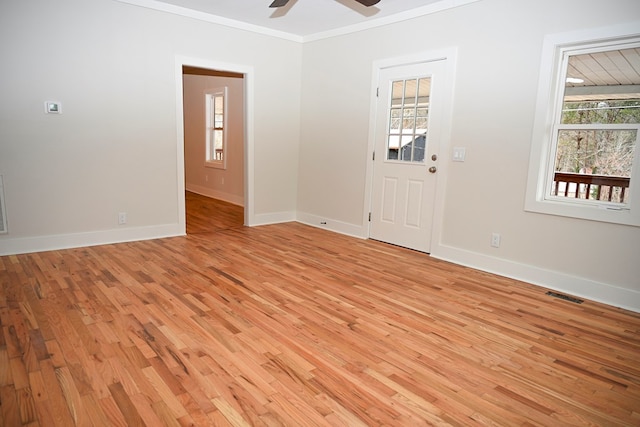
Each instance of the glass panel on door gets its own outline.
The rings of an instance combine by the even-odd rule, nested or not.
[[[407,162],[424,163],[428,127],[429,105],[431,82],[431,77],[425,77],[393,81],[392,86],[389,110],[389,123],[387,137],[387,160],[397,160]]]

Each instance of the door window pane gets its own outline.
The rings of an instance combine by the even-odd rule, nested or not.
[[[427,139],[429,102],[431,77],[418,78],[394,81],[392,84],[391,97],[389,108],[389,128],[387,138],[387,160],[399,160],[407,162],[424,162]]]

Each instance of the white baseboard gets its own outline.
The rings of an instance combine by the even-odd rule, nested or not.
[[[435,258],[528,283],[548,289],[621,308],[640,313],[640,292],[554,271],[548,270],[533,266],[440,244],[432,246],[431,256]],[[367,230],[365,226],[341,222],[298,211],[296,221],[315,227],[320,228],[359,238],[368,239]]]
[[[240,196],[201,186],[187,183],[186,186],[186,191],[192,192],[198,194],[208,197],[213,198],[231,203],[238,206],[244,206],[244,198]]]
[[[265,214],[254,214],[250,221],[249,226],[255,226],[275,224],[295,221],[296,216],[295,212],[291,211],[285,212],[280,212]]]
[[[450,262],[529,283],[545,288],[636,312],[640,312],[640,292],[559,272],[544,269],[534,266],[494,257],[440,244],[432,248],[431,256]]]
[[[437,243],[432,249],[431,256],[450,262],[529,283],[556,291],[622,308],[640,313],[640,292],[554,271],[461,249]],[[184,226],[176,223],[156,226],[116,229],[74,234],[0,239],[0,256],[82,247],[186,235]],[[292,211],[254,215],[251,226],[264,225],[296,221],[308,225],[363,239],[367,238],[365,226],[333,220],[306,213]]]
[[[0,256],[56,250],[109,244],[169,237],[181,236],[186,234],[183,226],[178,224],[167,224],[155,226],[115,229],[100,231],[59,235],[29,237],[10,239],[0,239]]]
[[[335,220],[330,219],[303,212],[298,212],[296,216],[296,221],[307,225],[328,230],[358,238],[367,238],[365,229],[362,225],[358,225]]]

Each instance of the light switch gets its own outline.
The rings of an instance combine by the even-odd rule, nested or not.
[[[62,107],[60,102],[54,101],[46,101],[45,104],[45,112],[48,114],[61,114]]]
[[[465,151],[466,151],[464,147],[453,147],[453,153],[452,160],[455,161],[460,162],[464,162],[465,160]]]

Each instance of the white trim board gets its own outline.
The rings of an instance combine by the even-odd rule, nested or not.
[[[303,212],[297,212],[296,217],[296,222],[297,222],[314,227],[319,228],[362,239],[367,239],[366,234],[367,228],[361,225],[348,223]]]
[[[293,211],[282,211],[284,212],[279,212],[260,214],[254,214],[254,223],[251,224],[251,226],[256,226],[276,224],[282,223],[291,222],[295,221],[296,217],[296,213]]]
[[[539,286],[545,289],[550,289],[640,313],[640,292],[621,288],[584,278],[573,276],[499,258],[489,256],[437,243],[432,249],[431,257]],[[1,239],[0,256],[101,245],[180,236],[185,236],[185,229],[179,224],[167,224],[156,226],[107,230],[94,232],[9,239]],[[281,213],[255,215],[255,226],[295,221],[311,226],[361,239],[366,239],[363,226],[352,224],[304,213],[280,212]]]
[[[275,30],[270,28],[199,11],[170,4],[155,0],[113,0],[123,3],[137,6],[212,23],[229,27],[302,43],[330,38],[404,21],[473,3],[481,0],[442,0],[432,4],[395,14],[344,27],[308,35],[301,35]]]
[[[302,42],[302,37],[288,33],[274,30],[262,26],[250,24],[244,22],[223,17],[199,11],[170,4],[155,0],[114,0],[119,2],[132,5],[185,17],[216,24],[238,29],[298,42]]]
[[[184,226],[177,224],[165,224],[165,225],[105,230],[92,232],[57,235],[4,239],[0,240],[0,256],[49,251],[111,244],[180,236],[185,236]]]
[[[401,22],[415,18],[432,14],[442,11],[451,9],[468,4],[476,2],[481,0],[443,0],[438,2],[428,5],[388,16],[370,20],[365,22],[314,34],[303,36],[303,42],[310,42],[353,33],[390,24]]]
[[[640,292],[611,285],[555,271],[547,270],[534,266],[469,251],[438,243],[434,241],[431,254],[424,254],[434,258],[530,284],[540,287],[540,292],[551,290],[640,313]],[[366,227],[299,212],[295,221],[311,226],[366,240]]]
[[[441,244],[435,244],[430,255],[435,258],[531,284],[544,288],[564,293],[640,313],[640,292],[629,289],[622,288],[589,279],[540,268],[535,266],[486,255]]]
[[[560,272],[543,269],[535,266],[473,252],[438,243],[434,241],[431,254],[424,254],[434,258],[530,284],[540,287],[541,294],[547,289],[640,313],[640,292]],[[296,221],[303,224],[357,238],[367,240],[367,226],[352,224],[310,214],[298,212]]]

